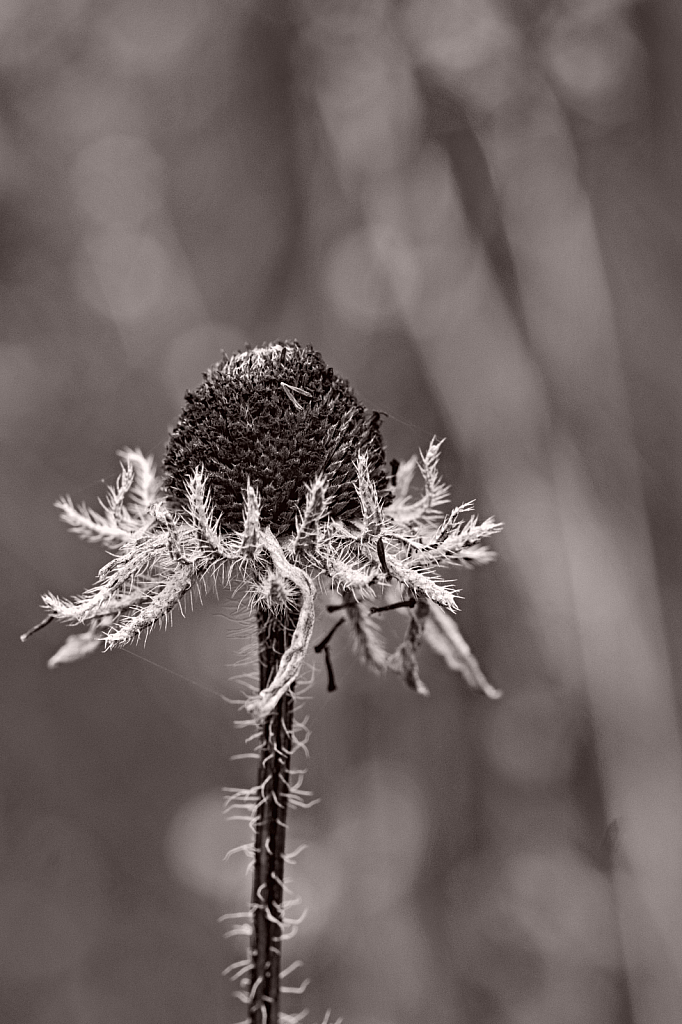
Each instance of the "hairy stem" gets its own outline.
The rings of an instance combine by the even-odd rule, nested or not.
[[[262,733],[258,783],[259,797],[256,816],[253,881],[251,902],[252,924],[251,954],[252,960],[249,1013],[248,1020],[254,1024],[278,1024],[284,887],[283,881],[286,822],[289,794],[289,776],[293,719],[293,694],[288,690],[264,723]],[[289,645],[296,623],[298,609],[258,612],[260,690],[264,689],[273,679],[283,653]]]

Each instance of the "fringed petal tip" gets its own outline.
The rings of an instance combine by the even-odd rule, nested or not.
[[[48,614],[39,622],[20,635],[20,641],[23,643],[33,635],[55,620],[55,614]]]
[[[431,603],[429,613],[424,622],[424,640],[432,649],[442,657],[448,667],[459,674],[470,688],[481,692],[490,699],[499,700],[504,693],[488,681],[477,660],[463,636],[455,619],[437,605]]]
[[[82,659],[100,647],[104,639],[102,635],[90,631],[83,633],[69,635],[64,643],[48,660],[47,667],[51,669],[64,664],[68,664]]]
[[[288,561],[278,541],[268,527],[263,533],[263,542],[271,558],[275,574],[284,582],[292,584],[300,594],[301,605],[296,626],[289,646],[282,656],[276,673],[271,683],[257,694],[246,699],[244,706],[248,714],[259,722],[265,719],[274,709],[285,692],[293,687],[297,680],[310,645],[315,621],[314,608],[315,591],[312,581],[305,572]]]

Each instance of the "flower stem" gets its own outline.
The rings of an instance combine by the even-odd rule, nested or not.
[[[279,1024],[280,971],[284,890],[284,858],[293,721],[294,695],[288,690],[263,724],[262,731],[258,783],[258,801],[255,826],[253,881],[251,904],[252,922],[251,955],[252,959],[249,1012],[248,1020],[254,1024]],[[264,689],[273,679],[282,656],[289,645],[296,624],[298,609],[259,610],[258,615],[260,690]]]

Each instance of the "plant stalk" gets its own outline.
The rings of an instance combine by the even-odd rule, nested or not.
[[[283,919],[284,881],[284,856],[289,793],[294,701],[292,692],[287,691],[263,725],[262,731],[258,782],[258,802],[255,827],[253,880],[251,903],[252,925],[251,950],[252,962],[248,1021],[252,1024],[279,1024],[281,950]],[[258,618],[260,690],[264,689],[273,679],[282,656],[289,645],[296,625],[298,609],[259,610]]]

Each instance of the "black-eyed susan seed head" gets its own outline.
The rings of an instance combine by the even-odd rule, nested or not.
[[[329,515],[347,523],[361,514],[357,488],[357,456],[362,452],[367,458],[371,477],[383,502],[389,499],[379,413],[370,414],[358,400],[347,381],[335,374],[315,350],[287,341],[226,356],[204,374],[205,380],[197,389],[186,394],[184,407],[168,442],[164,462],[166,492],[172,505],[181,508],[187,503],[187,480],[201,466],[223,529],[234,529],[241,525],[247,481],[259,493],[261,522],[277,536],[290,532],[305,500],[306,489],[318,475],[326,478]]]
[[[97,511],[63,498],[57,503],[65,523],[82,538],[103,543],[112,556],[91,588],[69,600],[47,593],[42,600],[50,621],[87,625],[87,631],[71,637],[49,662],[54,665],[80,658],[104,642],[106,648],[127,644],[170,616],[194,588],[219,584],[246,597],[254,610],[267,615],[286,605],[299,611],[290,644],[271,683],[247,701],[247,710],[258,718],[266,717],[297,678],[313,636],[315,596],[332,590],[342,598],[336,608],[348,621],[361,657],[376,671],[398,671],[414,689],[426,692],[417,672],[416,651],[423,637],[473,686],[496,697],[455,626],[458,593],[452,581],[438,574],[446,566],[486,564],[494,555],[483,542],[501,528],[492,518],[479,523],[469,502],[443,513],[449,490],[438,474],[440,442],[432,441],[427,451],[398,464],[388,482],[378,414],[370,414],[356,398],[348,383],[334,373],[314,350],[289,343],[251,349],[223,359],[206,373],[204,383],[189,395],[167,445],[163,480],[157,476],[152,459],[135,450],[124,449],[121,475]],[[375,614],[383,592],[389,599],[383,610],[398,608],[410,616],[405,638],[394,652],[387,652]],[[421,495],[413,486],[416,471],[424,481]],[[326,650],[329,636],[315,649]]]

